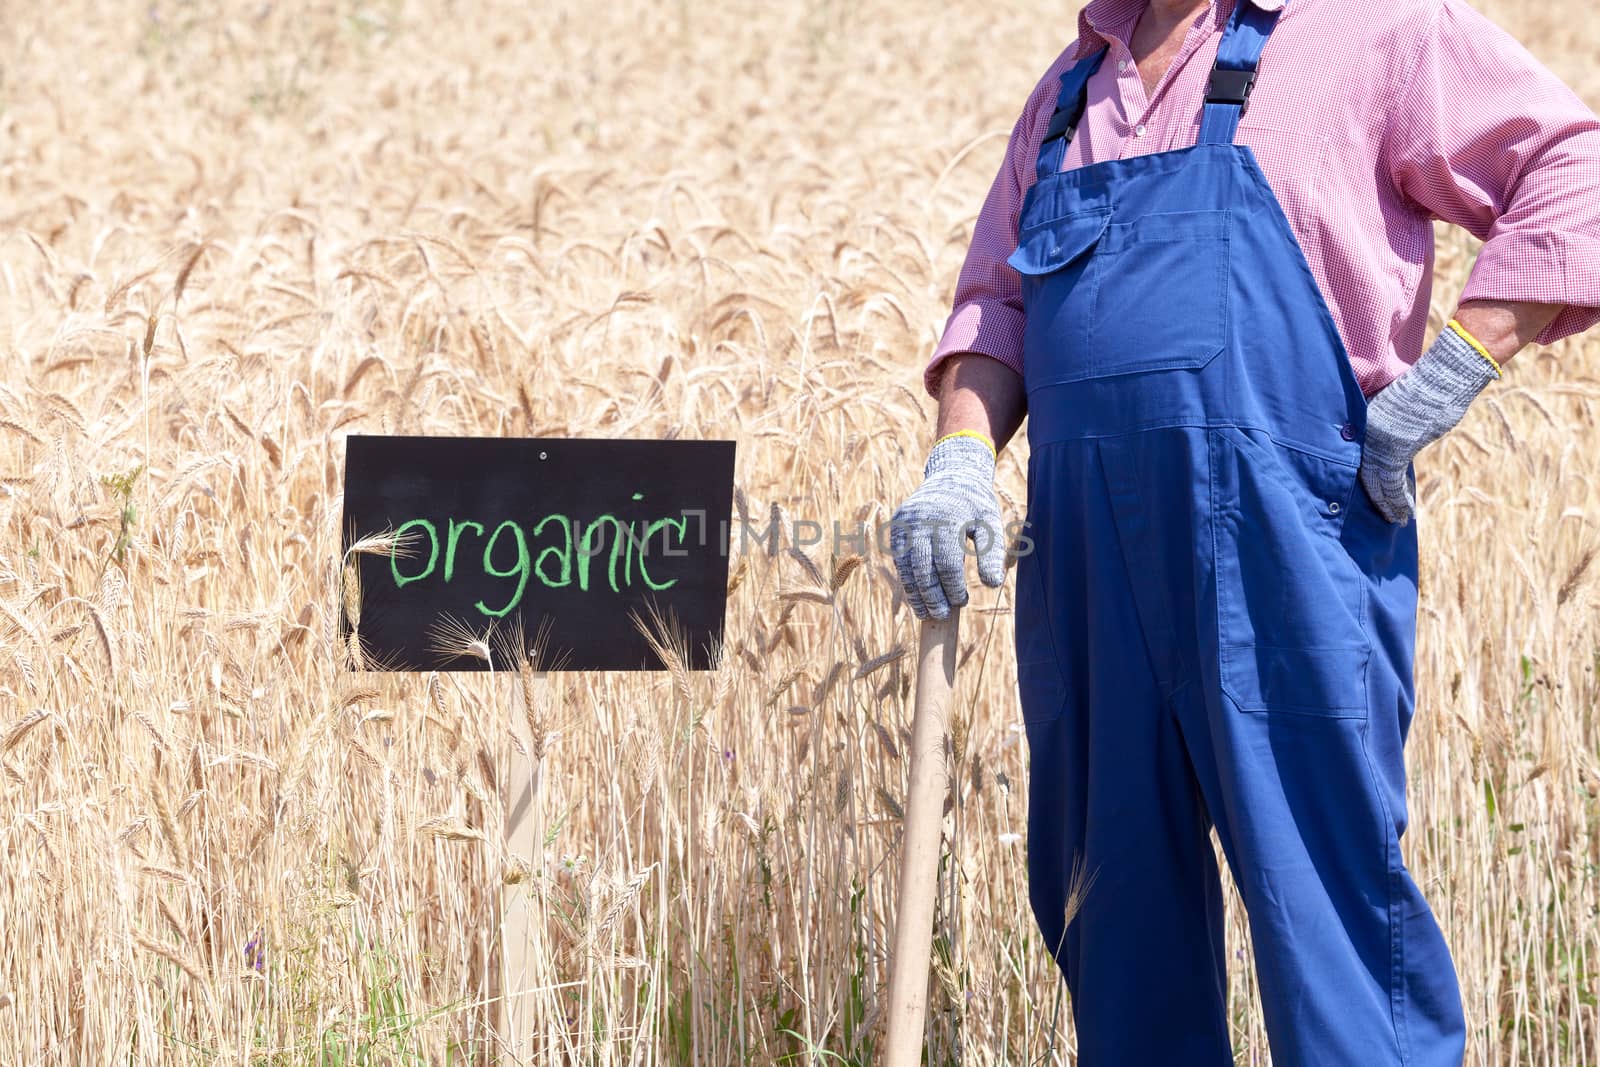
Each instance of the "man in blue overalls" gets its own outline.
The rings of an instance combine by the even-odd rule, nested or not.
[[[1228,1037],[1222,895],[1208,833],[1214,828],[1248,910],[1268,1031],[1278,1067],[1457,1067],[1466,1041],[1459,990],[1442,932],[1400,857],[1405,814],[1403,744],[1411,719],[1418,563],[1411,459],[1455,424],[1508,357],[1534,336],[1549,342],[1594,322],[1600,298],[1600,123],[1460,1],[1283,0],[1095,0],[1038,120],[1020,122],[1009,156],[1038,149],[1034,182],[1010,209],[1004,170],[979,225],[940,359],[941,429],[921,487],[896,513],[893,554],[916,615],[940,618],[967,601],[962,559],[971,540],[984,584],[1001,585],[1006,564],[992,479],[995,454],[1028,415],[1028,531],[1036,549],[1017,560],[1016,651],[1032,768],[1028,826],[1030,894],[1036,919],[1068,982],[1084,1067],[1219,1067],[1233,1062]],[[1473,282],[1490,301],[1471,301],[1418,359],[1427,284],[1370,337],[1361,315],[1382,300],[1348,297],[1432,265],[1401,237],[1433,216],[1458,219],[1490,239]],[[1299,187],[1288,212],[1239,126],[1244,109],[1277,92],[1313,124],[1304,141],[1359,155],[1360,111],[1386,108],[1378,167],[1342,156],[1343,173],[1376,186],[1341,203],[1331,181]],[[1183,61],[1216,45],[1186,104],[1159,71],[1144,70],[1153,115],[1124,114],[1141,68]],[[1467,138],[1472,121],[1517,105],[1500,74],[1561,104]],[[1431,34],[1405,63],[1375,61],[1377,43],[1339,36],[1341,25],[1403,27],[1383,45],[1401,54]],[[1161,99],[1179,128],[1155,151],[1117,150],[1156,131]],[[1398,261],[1362,275],[1364,261],[1335,238],[1364,239]],[[1086,125],[1102,144],[1098,160],[1068,155]],[[1473,113],[1456,123],[1426,109],[1433,95]],[[1455,85],[1435,73],[1452,65],[1490,74]],[[982,261],[984,241],[1006,244],[1003,262]],[[1427,148],[1453,132],[1469,143],[1447,152]],[[1295,229],[1318,236],[1313,259]]]

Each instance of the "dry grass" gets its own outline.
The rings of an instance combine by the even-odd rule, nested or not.
[[[495,912],[503,884],[532,900],[539,984],[515,991],[535,1016],[538,1063],[862,1063],[875,1036],[904,765],[911,624],[880,558],[754,554],[734,563],[726,668],[714,676],[392,677],[341,674],[336,629],[342,437],[349,432],[737,436],[742,511],[843,523],[886,516],[919,475],[931,407],[917,387],[977,210],[1021,98],[1071,29],[1069,7],[1013,2],[912,6],[860,0],[496,4],[450,0],[121,6],[61,0],[0,13],[0,1027],[0,1062],[25,1063],[458,1063],[489,1052]],[[1408,857],[1443,918],[1466,988],[1474,1064],[1600,1064],[1596,692],[1599,507],[1593,472],[1600,339],[1522,356],[1512,375],[1423,466],[1426,567]],[[1027,910],[1021,832],[1026,781],[1006,593],[981,593],[965,628],[950,861],[943,886],[931,1063],[1068,1062],[1065,1008]],[[1497,0],[1488,9],[1599,103],[1585,4]],[[504,777],[518,720],[539,767],[534,812],[545,848],[529,867],[499,848]],[[1240,1062],[1267,1060],[1248,964],[1234,969]],[[1471,249],[1456,236],[1442,246],[1439,310],[1459,291]],[[1001,464],[1008,509],[1021,503],[1021,447]]]

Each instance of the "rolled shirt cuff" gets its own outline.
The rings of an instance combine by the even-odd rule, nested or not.
[[[1563,311],[1536,337],[1536,342],[1545,346],[1586,330],[1600,322],[1600,237],[1569,232],[1544,230],[1495,234],[1483,245],[1460,300],[1493,300],[1565,305]]]
[[[938,398],[945,360],[954,355],[969,353],[981,354],[996,359],[1022,376],[1022,343],[1025,321],[1022,311],[1002,301],[978,299],[966,302],[956,307],[947,322],[942,338],[924,372],[924,386],[931,397]]]

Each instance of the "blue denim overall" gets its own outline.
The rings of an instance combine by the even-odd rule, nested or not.
[[[1030,746],[1029,874],[1032,910],[1071,990],[1082,1067],[1222,1067],[1233,1063],[1228,1034],[1222,895],[1208,831],[1214,826],[1248,911],[1266,1021],[1276,1067],[1457,1067],[1463,1060],[1464,1026],[1456,977],[1441,931],[1400,857],[1405,821],[1403,743],[1412,716],[1417,560],[1416,527],[1386,524],[1357,483],[1367,406],[1330,313],[1287,220],[1248,146],[1232,143],[1259,57],[1278,15],[1240,0],[1222,40],[1196,147],[1059,170],[1099,54],[1067,71],[1010,262],[1023,278],[1029,445],[1028,519],[1036,550],[1017,565],[1016,628],[1022,704]]]

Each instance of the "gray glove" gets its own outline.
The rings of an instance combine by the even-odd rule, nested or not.
[[[1407,524],[1415,508],[1414,492],[1406,473],[1417,452],[1456,426],[1479,393],[1500,374],[1495,364],[1452,326],[1445,327],[1429,350],[1408,371],[1374,396],[1368,407],[1367,430],[1358,478],[1378,511],[1391,523]]]
[[[891,521],[891,551],[907,601],[917,618],[947,619],[951,608],[964,606],[969,600],[964,575],[966,544],[970,537],[975,547],[980,578],[987,587],[999,587],[1004,583],[1007,546],[994,487],[995,459],[986,442],[971,436],[951,436],[941,439],[930,452],[925,469],[925,482],[898,508]]]

